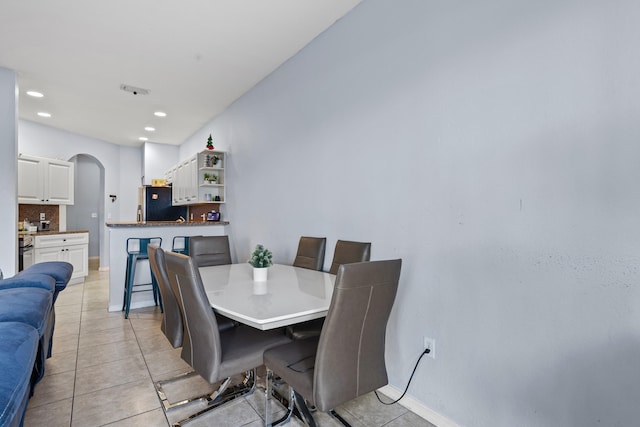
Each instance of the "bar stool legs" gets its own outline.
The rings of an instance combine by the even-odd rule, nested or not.
[[[125,279],[122,311],[125,311],[125,319],[127,319],[130,311],[132,296],[134,292],[152,291],[155,305],[160,307],[161,313],[163,310],[162,301],[157,281],[150,267],[151,279],[151,283],[135,284],[135,276],[137,263],[141,260],[148,260],[147,247],[149,243],[160,245],[163,239],[159,238],[129,238],[127,241],[127,253],[128,251]],[[144,289],[135,289],[133,288],[144,287]],[[136,249],[135,245],[136,240],[138,244]],[[130,243],[135,247],[130,248]]]

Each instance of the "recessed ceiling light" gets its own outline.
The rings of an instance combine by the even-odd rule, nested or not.
[[[154,115],[160,117],[166,117],[167,114],[166,113],[161,111],[156,111],[158,112],[154,112]]]
[[[142,141],[148,141],[148,138],[146,137],[139,137],[139,140]]]
[[[51,114],[46,112],[38,112],[37,115],[39,116],[48,118],[51,117]]]
[[[152,132],[156,130],[154,127],[148,126],[144,128],[147,131]]]
[[[33,97],[40,98],[44,96],[42,93],[35,91],[27,91],[26,94]]]

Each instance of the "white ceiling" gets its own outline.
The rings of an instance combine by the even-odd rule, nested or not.
[[[179,144],[348,12],[362,0],[121,0],[94,1],[80,0],[0,0],[0,67],[16,70],[20,89],[19,106],[20,118],[121,145],[140,146],[140,136],[147,136],[149,141],[168,144]],[[122,84],[148,89],[149,95],[134,95],[119,89]],[[31,89],[46,95],[38,99],[25,95]],[[41,111],[52,113],[52,118],[42,118],[36,114]],[[158,110],[167,112],[166,118],[155,117],[153,113]],[[156,127],[156,132],[144,131],[145,126]]]

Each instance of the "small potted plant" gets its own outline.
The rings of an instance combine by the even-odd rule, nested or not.
[[[255,248],[248,263],[252,265],[253,269],[253,273],[254,281],[266,281],[268,268],[273,265],[272,258],[272,252],[259,243]]]
[[[217,182],[217,176],[213,174],[205,173],[204,174],[204,180],[206,184],[212,184]]]
[[[218,155],[214,155],[212,159],[212,161],[213,167],[220,168],[222,168],[222,163],[221,159]]]

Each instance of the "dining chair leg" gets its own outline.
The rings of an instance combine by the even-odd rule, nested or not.
[[[180,427],[194,419],[236,398],[251,395],[255,390],[256,380],[256,373],[254,368],[246,373],[244,380],[239,384],[230,386],[230,378],[225,379],[214,392],[202,397],[206,402],[206,408],[191,415],[175,423],[174,422],[174,427]]]
[[[304,422],[310,427],[316,427],[315,421],[305,402],[304,398],[291,387],[291,399],[295,401],[295,405],[299,411],[301,415]]]
[[[273,375],[273,371],[271,371],[271,381],[267,378],[267,387],[269,390],[268,395],[265,391],[265,426],[270,427],[274,427],[288,423],[294,415],[302,421],[304,417],[296,404],[296,392],[289,386],[289,395],[287,398],[282,395],[273,389],[274,380]],[[280,418],[270,423],[271,414],[270,411],[271,398],[274,398],[284,405],[287,409],[286,413]],[[266,376],[269,377],[269,369]]]
[[[330,416],[331,416],[341,423],[343,426],[347,427],[351,427],[351,426],[345,419],[332,409],[332,410],[329,411]]]

